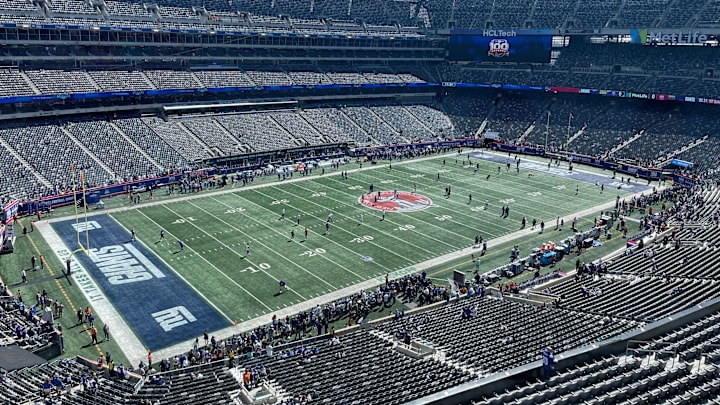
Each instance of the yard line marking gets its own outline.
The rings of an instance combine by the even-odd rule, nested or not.
[[[422,185],[426,185],[432,189],[432,193],[426,193],[426,195],[432,195],[434,199],[434,206],[437,208],[441,208],[450,211],[455,215],[469,218],[470,220],[480,222],[486,225],[502,229],[506,232],[511,232],[515,230],[514,228],[502,225],[487,219],[485,215],[475,215],[467,214],[466,211],[470,208],[468,204],[462,203],[455,199],[444,198],[438,201],[439,193],[437,199],[435,196],[436,192],[434,191],[437,186],[431,186],[431,184],[437,185],[437,183],[424,184],[422,181],[415,181]],[[462,209],[449,208],[439,201],[446,201],[451,205],[459,205]],[[467,228],[467,225],[463,222],[459,222],[453,219],[448,221]],[[410,181],[392,174],[387,174],[403,181]],[[481,196],[477,201],[482,204],[483,197]],[[452,188],[459,188],[454,183]],[[516,207],[522,204],[515,203]],[[461,196],[460,198],[464,200]]]
[[[400,257],[408,262],[412,263],[412,260],[401,255],[397,253],[393,252],[378,244],[372,241],[368,241],[367,244],[375,246],[389,253],[394,256]],[[347,233],[354,237],[359,236],[341,227],[336,227],[339,231]],[[298,196],[296,197],[307,201],[315,205],[320,205],[318,204]],[[268,198],[272,198],[269,196],[259,191],[255,192]],[[324,219],[314,215],[309,215],[316,218],[320,220],[324,223],[325,221]],[[298,208],[287,203],[287,206],[296,209]],[[282,191],[288,194],[293,194],[286,191]],[[299,212],[302,210],[298,210]],[[428,250],[422,249],[426,251]]]
[[[527,204],[522,201],[531,201],[523,195],[522,198],[504,191],[510,188],[522,188],[523,192],[528,191],[536,191],[540,189],[539,187],[526,186],[521,182],[512,181],[513,185],[502,187],[493,187],[492,191],[493,199],[496,199],[498,195],[502,196],[506,196],[510,198],[518,198],[520,201],[513,203],[513,206],[531,209],[534,204]],[[574,198],[574,202],[582,202],[585,206],[595,204],[598,203],[591,199],[580,198],[580,196]],[[517,229],[510,227],[505,227],[492,221],[493,226],[504,228],[513,233]],[[557,202],[553,203],[537,202],[537,205],[552,207],[557,207]],[[541,211],[543,215],[539,215],[538,218],[554,212],[543,208]],[[424,178],[426,181],[419,180],[420,183],[430,186],[433,182]],[[457,176],[446,176],[457,182],[463,183]],[[453,187],[468,191],[472,191],[466,187],[453,185]],[[460,204],[462,207],[467,205],[455,200],[448,200],[455,204]],[[468,216],[463,210],[458,211],[458,215]],[[485,222],[484,217],[471,217],[478,220]],[[429,174],[429,172],[421,170],[417,167],[416,171],[423,172]],[[574,207],[567,207],[568,211],[573,211]],[[395,174],[388,173],[388,175],[398,178]],[[368,175],[360,174],[360,177]],[[583,195],[591,195],[586,193]],[[495,206],[494,202],[491,206]],[[556,210],[554,213],[557,216]],[[494,184],[492,186],[498,186]]]
[[[326,238],[325,240],[349,252],[354,256],[358,256],[360,253],[356,252],[342,244],[339,243],[331,239]],[[252,201],[245,198],[239,195],[237,197],[266,211],[273,212],[272,210]],[[382,264],[377,261],[372,262],[389,272],[390,270],[388,267]],[[357,236],[356,235],[352,234],[350,235]],[[349,232],[348,230],[344,232]]]
[[[259,303],[268,310],[271,311],[273,310],[262,301],[230,277],[224,272],[217,267],[202,256],[198,255],[200,258],[213,268],[220,273],[232,283]],[[140,209],[135,210],[142,215],[161,229],[166,229],[161,226],[154,220],[141,211]],[[169,231],[166,230],[166,233],[176,239],[179,239]],[[194,252],[196,252],[193,248],[188,246],[188,249]]]
[[[336,266],[340,267],[351,273],[357,277],[361,277],[360,275],[354,272],[341,264],[336,262],[325,255],[317,255],[320,257],[332,263]],[[252,220],[262,225],[279,235],[284,236],[280,231],[265,224],[264,224],[251,216],[245,213],[241,214]],[[291,260],[286,258],[286,259],[314,276],[314,274],[306,270]],[[213,197],[210,198],[221,204],[228,206],[223,202]],[[278,252],[271,248],[269,249],[285,259],[285,257]],[[319,279],[327,284],[332,287],[332,285],[319,278]],[[233,226],[222,220],[221,221],[223,222],[232,227]],[[269,239],[266,236],[265,239]],[[317,276],[314,277],[318,278]]]
[[[329,286],[333,286],[323,279],[308,271],[297,263],[286,257],[286,255],[281,254],[272,248],[261,242],[257,239],[249,235],[233,225],[227,222],[201,207],[191,202],[190,203],[191,205],[204,212],[208,215],[243,234],[260,245],[274,253],[279,257],[283,259]],[[281,280],[257,266],[254,266],[272,278],[277,282]],[[305,300],[307,300],[302,295],[297,292],[290,289],[292,291]],[[222,245],[224,243],[217,239],[215,240]],[[239,253],[235,252],[238,256],[242,256]],[[246,257],[245,260],[249,260]]]
[[[253,261],[246,256],[244,256],[237,252],[233,250],[231,251],[242,259],[249,263],[256,269],[260,272],[266,275],[275,281],[279,283],[280,280],[275,277],[269,273],[265,271],[258,265]],[[223,242],[211,235],[206,231],[198,226],[193,222],[187,222],[196,228],[200,231],[206,234],[216,241],[217,243],[224,244]],[[194,203],[190,201],[187,203],[203,211],[209,215],[215,217],[211,213],[194,204]],[[302,295],[291,289],[287,289],[289,290],[304,299],[305,299]],[[168,207],[164,207],[168,210],[174,214],[180,217],[177,213]],[[251,237],[249,238],[256,241],[256,240]],[[263,243],[258,243],[261,245]]]
[[[457,247],[428,235],[422,233],[418,231],[412,230],[412,232],[422,235],[422,236],[451,247],[455,250]],[[407,243],[407,241],[392,234],[374,227],[373,230],[392,238]],[[299,198],[307,201],[311,203],[316,205],[320,205],[304,198],[291,192],[285,191]],[[402,225],[391,220],[387,216],[385,220],[389,223],[394,224],[400,226]],[[417,246],[415,247],[419,249],[432,254],[433,252],[423,248]],[[444,230],[455,235],[459,237],[465,238],[465,236],[457,234],[448,230]],[[350,218],[348,215],[338,212],[338,216]],[[302,188],[300,189],[305,190],[310,192],[313,190]],[[327,196],[325,198],[333,199]]]
[[[519,180],[523,177],[520,176],[510,176],[508,180],[512,183],[510,187],[504,187],[494,190],[493,194],[501,194],[512,198],[515,196],[507,192],[508,189],[520,189],[522,193],[537,191],[542,189],[536,186],[528,185]],[[548,176],[558,177],[559,178],[570,182],[574,181],[579,183],[590,184],[574,177],[562,177],[549,174]],[[595,203],[595,200],[590,199],[581,198],[590,194],[585,193],[582,195],[578,195],[576,199],[589,204]],[[540,204],[550,207],[554,207],[554,203],[548,203]],[[457,179],[457,176],[452,175],[448,178]],[[520,206],[527,207],[527,204],[516,204]],[[460,186],[463,190],[467,190],[467,187]],[[489,162],[484,159],[485,164]],[[440,164],[436,162],[429,162],[436,164]],[[507,180],[509,177],[502,177]],[[601,176],[599,173],[595,175]]]
[[[464,239],[468,236],[458,234],[452,231],[431,223],[415,217],[414,220],[421,222],[433,227],[438,228],[444,231]],[[414,233],[451,247],[456,249],[457,247],[442,240],[435,238],[430,235],[422,233],[416,229],[408,231]],[[355,200],[358,197],[343,190],[333,189],[331,190],[336,190],[353,197]],[[395,224],[399,226],[403,225],[386,217],[385,219],[388,223]],[[341,201],[334,198],[332,199],[329,195],[325,198],[340,202]],[[313,190],[293,185],[309,192]],[[391,234],[385,233],[392,237],[395,236]],[[342,216],[347,217],[347,215],[340,214],[338,214]],[[329,188],[329,186],[323,186]],[[428,252],[428,250],[422,249]],[[474,229],[476,232],[478,230]]]
[[[513,231],[513,228],[501,225],[488,220],[485,215],[472,215],[465,213],[470,207],[466,204],[458,202],[452,199],[440,199],[439,194],[435,197],[435,190],[431,193],[425,193],[424,195],[432,196],[433,200],[433,206],[431,208],[446,210],[455,217],[460,216],[468,218],[472,222],[480,224],[504,229],[506,233]],[[468,228],[473,229],[474,232],[478,232],[476,227],[468,226],[466,221],[460,222],[454,219],[447,220],[461,228]],[[460,204],[461,209],[450,208],[438,201],[447,201],[453,204]],[[418,219],[420,221],[432,225],[430,222]],[[347,193],[345,190],[338,190],[342,192]]]
[[[205,297],[200,291],[173,268],[161,257],[155,253],[155,256],[162,262],[178,277],[194,291],[203,299],[207,302],[220,314],[227,320],[232,323],[234,321],[222,311],[212,302]],[[123,229],[128,233],[130,233],[130,231],[112,215],[108,215],[117,225]],[[139,238],[135,239],[142,244],[149,252],[153,252],[148,245]],[[134,250],[136,249],[128,244],[125,244],[129,251],[132,248]],[[144,255],[135,254],[135,258],[142,257]],[[154,268],[155,266],[150,263],[147,263],[146,266],[150,265]],[[143,260],[147,260],[146,258]]]
[[[144,202],[139,205],[131,205],[86,213],[88,217],[105,214],[134,210],[140,208],[152,207],[178,203],[190,200],[205,198],[209,195],[214,196],[228,194],[234,194],[240,191],[247,190],[251,190],[275,186],[281,184],[307,181],[335,176],[340,176],[340,171],[336,171],[322,176],[313,176],[292,178],[281,182],[268,182],[260,184],[253,184],[236,189],[233,187],[208,192],[194,193],[187,195],[182,195],[172,200],[159,199],[152,201]],[[447,152],[410,159],[405,161],[396,163],[397,166],[435,159],[445,156],[455,156],[455,152]],[[369,165],[363,168],[359,168],[344,170],[348,173],[354,173],[368,171],[378,170],[384,167],[384,165],[369,166]],[[49,223],[65,220],[66,216],[60,216],[46,220]]]

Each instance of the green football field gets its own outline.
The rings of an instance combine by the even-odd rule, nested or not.
[[[470,246],[478,234],[487,241],[517,231],[522,218],[544,220],[572,214],[628,194],[620,189],[601,194],[598,187],[586,179],[565,178],[535,169],[531,178],[526,169],[497,172],[497,163],[472,160],[481,167],[477,171],[450,156],[392,164],[392,169],[385,165],[350,173],[348,179],[342,179],[337,172],[300,180],[270,183],[260,187],[244,189],[238,185],[231,193],[208,194],[198,198],[110,213],[127,230],[134,228],[138,238],[219,310],[227,319],[242,322],[373,278],[404,269],[433,258]],[[415,192],[433,201],[427,209],[408,212],[387,212],[384,219],[381,211],[360,204],[358,198],[368,191],[371,183],[384,199],[392,199],[393,192]],[[280,279],[286,281],[290,291],[278,295]],[[501,218],[502,205],[510,206],[509,218]],[[331,212],[334,218],[326,234],[326,222]],[[165,230],[165,241],[160,242],[160,230]],[[182,240],[185,246],[181,252],[177,240]],[[445,197],[446,187],[450,187],[451,197]],[[300,226],[296,226],[296,216],[301,215]],[[308,230],[307,240],[304,235],[305,226]],[[246,256],[246,243],[251,253]],[[287,214],[281,219],[283,208]]]
[[[505,169],[505,156],[485,154],[495,162],[473,159],[473,165],[480,164],[477,172],[452,154],[400,162],[365,165],[359,172],[356,162],[322,174],[317,169],[308,177],[279,182],[276,177],[257,178],[251,186],[209,190],[194,194],[165,196],[161,189],[155,192],[155,201],[148,201],[146,192],[140,205],[131,205],[126,195],[104,199],[111,222],[121,225],[112,234],[91,232],[90,247],[129,243],[131,227],[152,261],[162,261],[192,288],[187,302],[198,297],[218,312],[224,325],[240,322],[240,327],[226,329],[224,333],[237,333],[270,320],[268,314],[290,313],[304,307],[333,300],[382,282],[384,275],[398,276],[426,269],[429,275],[443,285],[456,268],[470,274],[474,268],[470,254],[480,250],[469,248],[478,234],[489,241],[488,252],[482,259],[482,272],[507,264],[511,246],[519,245],[522,256],[549,239],[556,242],[573,235],[567,222],[564,231],[554,231],[556,216],[578,216],[578,229],[590,229],[599,205],[611,203],[617,195],[627,196],[629,192],[615,189],[608,173],[581,166],[570,176],[566,167],[547,168],[547,162],[524,160],[519,172]],[[96,306],[81,279],[63,278],[64,256],[54,254],[58,245],[36,230],[16,239],[16,254],[0,256],[3,281],[14,291],[30,297],[43,289],[66,306],[66,315],[58,321],[65,327],[65,355],[78,354],[91,358],[110,350],[121,361],[138,361],[137,352],[127,352],[128,342],[112,340],[90,345],[88,324],[74,325],[73,312],[86,306]],[[373,183],[386,202],[392,202],[395,189],[402,200],[415,184],[417,201],[402,206],[406,212],[382,212],[360,204],[358,200]],[[576,258],[585,262],[611,253],[625,244],[621,234],[614,231],[612,240],[603,240],[602,248],[592,248],[559,263],[553,270],[570,271]],[[20,269],[27,268],[32,255],[44,255],[46,268],[28,272],[28,284],[20,281]],[[546,233],[528,230],[518,232],[522,216],[528,217],[528,229],[533,218],[547,220]],[[110,316],[138,331],[146,325],[131,322],[121,302],[111,300],[121,316]],[[65,221],[75,214],[72,207],[57,208],[50,221]],[[153,293],[140,285],[136,292],[122,299],[126,304]],[[290,290],[279,295],[279,280],[286,280]],[[501,206],[510,206],[509,219],[501,218]],[[325,222],[332,211],[334,220],[325,236]],[[185,349],[183,345],[166,350],[168,356]],[[370,314],[371,319],[387,314],[388,308]],[[514,279],[518,282],[533,275],[527,271]],[[29,218],[20,218],[17,225],[29,227]],[[339,170],[349,170],[348,180],[341,179]],[[605,193],[600,193],[596,180],[606,184]],[[301,226],[294,226],[296,213],[301,213]],[[71,238],[62,246],[75,250]],[[638,185],[628,191],[637,192],[648,188]],[[165,230],[165,241],[159,242],[160,229]],[[245,243],[250,244],[250,255],[245,257]],[[639,225],[636,214],[629,224]],[[186,247],[179,252],[178,238]],[[453,192],[445,199],[446,186]],[[305,226],[309,232],[307,241],[304,237]],[[102,212],[91,208],[91,215]],[[284,207],[286,218],[280,219]]]

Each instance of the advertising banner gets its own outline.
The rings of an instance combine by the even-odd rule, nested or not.
[[[18,211],[20,202],[19,200],[14,200],[3,207],[4,218],[0,218],[4,224],[11,223],[18,214]]]

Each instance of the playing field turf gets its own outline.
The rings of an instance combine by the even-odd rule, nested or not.
[[[146,347],[165,347],[201,333],[203,328],[216,329],[257,317],[377,277],[396,272],[432,258],[470,246],[478,234],[487,241],[519,230],[522,216],[526,216],[529,228],[533,219],[548,221],[547,228],[555,227],[554,217],[568,215],[644,189],[640,184],[620,190],[608,176],[546,165],[523,160],[518,171],[512,159],[509,171],[504,156],[484,154],[469,158],[450,156],[385,164],[350,172],[346,180],[339,175],[340,170],[357,168],[353,165],[302,180],[297,174],[292,180],[247,187],[237,186],[229,192],[190,194],[189,199],[142,205],[89,218],[99,224],[89,235],[97,256],[80,260]],[[113,249],[128,250],[154,269],[146,279],[137,275],[137,282],[117,281],[107,269],[114,257],[97,258]],[[183,328],[167,330],[172,339],[155,339],[163,330],[129,314],[147,307],[156,320],[169,318],[162,305],[187,308],[186,333],[178,333]],[[68,248],[75,249],[68,222],[52,224]],[[130,309],[120,304],[127,295],[141,299]],[[501,206],[509,206],[509,218],[501,218]],[[279,281],[284,280],[290,289],[280,294]],[[375,191],[360,203],[372,183]],[[130,228],[135,230],[137,241],[131,241]],[[603,194],[595,183],[606,184]],[[331,213],[334,220],[326,224]]]

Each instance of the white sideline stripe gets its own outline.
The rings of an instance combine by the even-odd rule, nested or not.
[[[82,266],[77,259],[71,260],[72,278],[102,322],[109,325],[111,339],[115,341],[127,359],[136,364],[146,356],[144,346],[125,320],[95,282],[89,272]],[[66,246],[48,223],[38,222],[34,225],[40,232],[61,263],[65,262],[71,251]],[[76,315],[72,313],[71,317]],[[65,271],[64,267],[61,271]]]
[[[129,243],[125,243],[124,245],[127,250],[139,261],[145,266],[147,270],[151,272],[156,278],[164,278],[165,276],[163,272],[159,269],[151,262],[150,262],[146,256]]]
[[[131,205],[104,210],[98,210],[94,212],[87,212],[87,217],[104,214],[108,214],[161,205],[203,198],[211,195],[213,196],[233,193],[242,191],[275,186],[282,184],[319,179],[334,176],[339,176],[342,170],[322,175],[315,175],[305,177],[301,176],[281,181],[271,181],[261,184],[256,184],[235,188],[230,186],[220,190],[205,191],[181,196],[181,197],[164,200],[156,200],[148,202],[144,202],[137,205]],[[456,152],[449,152],[444,154],[438,154],[419,158],[409,159],[400,162],[394,161],[395,165],[411,164],[415,162],[420,162],[446,156],[455,156]],[[376,165],[367,165],[363,168],[359,168],[352,162],[342,168],[353,166],[357,168],[344,170],[345,172],[350,173],[371,170],[377,170],[388,167],[384,164]],[[61,217],[45,219],[49,223],[65,220],[72,217],[72,213]]]

